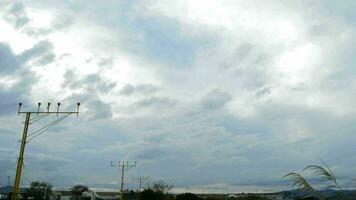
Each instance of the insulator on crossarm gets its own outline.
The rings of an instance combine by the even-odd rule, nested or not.
[[[77,105],[77,112],[76,113],[78,118],[79,111],[80,103],[81,102],[78,102]]]
[[[41,105],[41,102],[38,102],[38,103],[37,116],[39,114]]]
[[[50,107],[51,103],[49,102],[48,101],[47,108],[47,113],[49,113],[50,109]]]
[[[21,110],[22,104],[20,101],[18,109],[18,116]]]
[[[57,103],[57,116],[58,118],[59,109],[61,104],[59,103]]]

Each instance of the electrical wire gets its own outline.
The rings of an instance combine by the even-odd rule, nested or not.
[[[27,137],[29,137],[43,130],[44,129],[45,129],[49,126],[53,126],[51,125],[58,122],[56,121],[62,120],[63,117],[62,117],[58,119],[56,119],[56,120],[41,128],[27,135]],[[67,115],[69,115],[68,113]],[[66,117],[65,115],[64,117]]]
[[[25,142],[28,142],[32,140],[40,135],[46,131],[50,128],[57,124],[58,123],[63,120],[71,114],[67,114],[67,115],[63,117],[52,122],[46,126],[30,134],[31,138],[30,138]],[[34,135],[33,137],[32,135]]]
[[[54,121],[38,130],[28,135],[30,136],[27,137],[31,137],[25,142],[28,142],[32,140],[40,135],[50,128],[57,124],[61,121],[68,117],[68,116],[72,114],[70,113]]]
[[[32,124],[50,115],[48,114],[45,114],[41,115],[32,119],[34,121],[30,121],[31,125]]]
[[[36,119],[45,115],[47,115],[47,113],[43,114],[38,114],[33,117],[32,117],[35,113],[32,115],[31,116],[31,120],[32,120]]]

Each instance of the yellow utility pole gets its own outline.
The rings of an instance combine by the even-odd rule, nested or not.
[[[21,143],[20,151],[17,164],[16,173],[12,197],[13,200],[17,200],[17,197],[19,193],[19,187],[21,175],[23,164],[23,160],[25,148],[27,137],[27,135],[29,124],[31,113],[26,113],[26,117],[24,127]]]
[[[134,164],[132,164],[128,161],[124,162],[126,161],[120,161],[116,163],[115,164],[112,160],[111,162],[111,167],[114,167],[121,168],[121,179],[120,196],[120,200],[124,200],[124,176],[125,170],[127,170],[133,167],[136,167],[136,162],[135,160]]]
[[[15,180],[12,195],[12,200],[17,200],[20,193],[20,183],[23,165],[24,155],[25,151],[25,147],[28,142],[41,134],[70,115],[73,114],[79,115],[79,109],[80,103],[77,103],[77,111],[75,112],[60,112],[59,109],[61,104],[59,102],[57,105],[57,111],[55,112],[50,112],[50,103],[47,104],[47,111],[44,112],[40,111],[41,103],[38,103],[38,106],[37,111],[31,112],[23,112],[21,111],[22,103],[19,103],[18,114],[18,115],[22,114],[26,115],[25,119],[23,132],[21,142],[20,150],[17,164]],[[29,135],[28,134],[29,125],[32,123],[36,122],[52,114],[56,114],[58,118],[59,113],[60,114],[65,114],[65,116],[61,118],[56,120],[34,132]],[[34,121],[31,121],[31,115],[36,113],[36,118],[35,116],[32,120]]]

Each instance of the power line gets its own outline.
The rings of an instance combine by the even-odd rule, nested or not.
[[[51,124],[56,123],[56,121],[60,120],[58,119],[54,120],[54,121],[39,129],[29,134],[28,133],[28,137],[29,137],[41,131],[47,127],[53,125]]]
[[[124,200],[124,178],[125,170],[127,170],[133,167],[136,167],[136,162],[137,164],[136,160],[133,164],[128,161],[119,161],[115,163],[116,162],[111,161],[111,167],[115,167],[121,169],[121,182],[120,193],[121,197],[120,200]]]
[[[43,114],[32,118],[32,121],[30,121],[30,124],[33,124],[38,121],[44,118],[49,116],[47,113],[45,114]]]
[[[12,200],[17,200],[20,192],[19,188],[24,159],[24,154],[26,143],[27,143],[40,135],[50,128],[66,118],[70,115],[75,113],[78,117],[80,104],[78,101],[77,106],[77,108],[75,112],[59,112],[61,103],[57,103],[57,107],[56,112],[54,112],[50,111],[50,103],[47,104],[47,112],[41,111],[41,103],[38,103],[37,111],[32,111],[28,112],[28,111],[25,112],[21,111],[22,103],[19,103],[18,111],[18,115],[23,114],[25,114],[25,119],[23,132],[21,142],[20,150],[16,169],[16,173],[13,190],[12,195]],[[60,115],[64,114],[66,115],[56,120],[34,132],[28,135],[28,131],[30,124],[34,123],[52,114],[56,114],[58,118],[59,113]],[[36,116],[31,119],[31,115],[35,115],[34,114],[38,115]],[[27,137],[31,137],[28,139],[27,141]]]
[[[43,127],[38,130],[33,132],[34,133],[29,134],[28,137],[32,137],[25,142],[28,142],[32,140],[43,133],[47,130],[60,122],[69,116],[71,114],[68,114],[64,116],[59,119],[58,119]]]

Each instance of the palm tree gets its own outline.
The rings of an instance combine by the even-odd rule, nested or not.
[[[302,170],[302,172],[307,171],[311,171],[312,173],[313,174],[323,178],[325,180],[331,182],[331,185],[327,186],[327,188],[335,188],[339,190],[340,191],[342,190],[338,183],[335,175],[328,165],[321,159],[320,159],[322,163],[325,166],[314,165],[310,165],[306,167]],[[309,183],[300,173],[294,172],[290,172],[283,176],[283,177],[287,178],[291,178],[290,179],[292,183],[292,186],[296,186],[300,189],[302,189],[308,191],[312,194],[318,195],[317,196],[321,199],[325,199],[322,194],[313,188]]]

